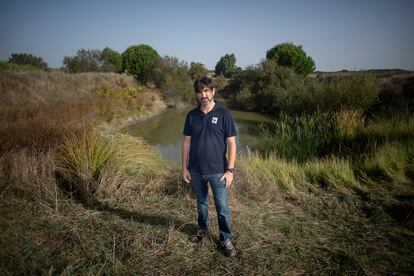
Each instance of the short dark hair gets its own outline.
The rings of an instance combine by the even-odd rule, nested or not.
[[[194,83],[194,87],[195,93],[196,93],[203,90],[203,89],[207,87],[208,88],[211,90],[215,89],[214,88],[214,85],[211,79],[211,78],[204,76],[196,79]]]

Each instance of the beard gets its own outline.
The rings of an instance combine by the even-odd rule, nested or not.
[[[199,102],[201,105],[201,106],[205,107],[207,106],[212,102],[213,98],[210,99],[206,97],[207,98],[201,98],[199,101]]]

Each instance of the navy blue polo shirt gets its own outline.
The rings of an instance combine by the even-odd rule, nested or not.
[[[215,102],[214,108],[206,114],[200,110],[200,105],[189,112],[187,115],[184,126],[183,135],[191,137],[189,159],[188,168],[190,172],[198,172],[204,174],[224,173],[227,167],[227,160],[226,156],[227,148],[227,143],[226,139],[233,136],[237,136],[237,131],[230,111],[217,102]]]

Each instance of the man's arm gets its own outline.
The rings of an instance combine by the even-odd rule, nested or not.
[[[182,176],[184,180],[186,183],[190,183],[191,179],[190,174],[188,170],[189,153],[190,149],[191,136],[188,136],[184,135],[182,146]]]
[[[228,168],[234,168],[235,164],[236,156],[236,137],[234,136],[230,137],[229,136],[226,140],[227,142],[228,154]],[[226,179],[226,188],[230,188],[232,184],[233,178],[233,173],[226,171],[222,177],[221,180]]]

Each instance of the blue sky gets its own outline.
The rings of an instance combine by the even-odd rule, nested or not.
[[[131,45],[149,44],[161,55],[175,56],[181,60],[201,62],[213,70],[219,58],[227,53],[235,53],[238,66],[244,67],[256,64],[264,58],[267,50],[277,44],[284,42],[292,42],[303,47],[306,52],[315,60],[317,70],[332,71],[344,69],[353,70],[377,68],[396,68],[414,70],[414,1],[406,0],[342,0],[314,0],[268,1],[264,0],[240,1],[189,1],[158,0],[144,1],[74,0],[70,1],[56,0],[52,1],[40,0],[23,1],[19,0],[0,0],[0,60],[7,60],[11,53],[18,52],[30,53],[41,57],[52,67],[61,67],[64,56],[73,56],[79,48],[102,49],[107,46],[121,52]]]

